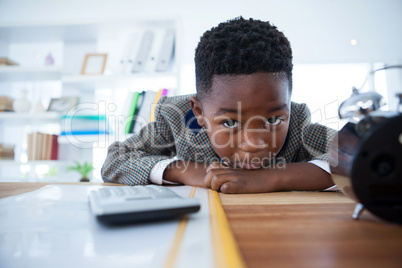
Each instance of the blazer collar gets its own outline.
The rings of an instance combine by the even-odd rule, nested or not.
[[[202,128],[198,123],[196,118],[191,108],[189,111],[183,119],[184,124],[185,122],[186,127],[190,129],[191,130],[193,134],[197,135],[201,130]]]
[[[191,108],[183,119],[187,129],[193,134],[190,143],[186,149],[187,154],[192,154],[193,158],[197,161],[208,162],[215,161],[219,161],[220,159],[219,157],[213,149],[211,142],[207,134],[207,131],[205,127],[201,127],[197,122],[196,118]],[[195,157],[199,157],[197,154],[201,148],[202,154],[203,159],[198,159]]]

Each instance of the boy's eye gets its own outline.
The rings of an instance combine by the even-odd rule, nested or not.
[[[238,127],[238,122],[235,120],[227,119],[229,120],[225,120],[223,123],[224,126],[230,128],[234,128]]]
[[[283,120],[283,118],[279,117],[272,117],[267,120],[267,124],[273,126],[279,125]]]

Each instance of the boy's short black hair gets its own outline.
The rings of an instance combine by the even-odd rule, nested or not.
[[[195,56],[196,82],[197,94],[200,99],[205,94],[209,93],[214,75],[233,75],[250,74],[258,72],[279,73],[283,74],[289,81],[289,91],[292,92],[292,51],[288,39],[274,26],[267,22],[251,19],[247,20],[241,17],[222,23],[203,34],[196,49]]]

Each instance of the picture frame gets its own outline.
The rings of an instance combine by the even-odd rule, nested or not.
[[[78,104],[79,97],[62,97],[60,98],[52,98],[49,104],[47,111],[57,112],[61,113],[65,113],[67,112]]]
[[[108,54],[94,53],[92,54],[86,54],[84,60],[83,67],[82,65],[81,75],[99,75],[103,74],[105,67],[107,59]]]

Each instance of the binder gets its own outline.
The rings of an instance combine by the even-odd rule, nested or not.
[[[168,89],[164,88],[166,89],[162,89],[161,97],[166,96],[167,96],[168,92]]]
[[[173,59],[174,53],[175,37],[175,33],[173,29],[167,29],[165,33],[162,45],[161,45],[159,54],[155,70],[157,72],[161,72],[168,71],[171,63]]]
[[[144,90],[143,92],[139,93],[135,107],[133,115],[133,119],[130,126],[129,133],[133,133],[134,129],[135,123],[137,119],[139,111],[141,108],[143,103],[145,92]]]
[[[152,104],[151,113],[149,121],[151,122],[155,121],[155,111],[156,105],[160,98],[164,96],[167,96],[168,90],[169,89],[160,89],[156,95],[154,100]]]
[[[123,121],[127,119],[128,116],[130,116],[130,112],[132,100],[133,98],[134,92],[130,91],[131,92],[128,92],[125,98],[125,101],[123,106],[120,112],[119,116],[119,120],[122,124],[123,122]]]
[[[127,126],[132,119],[131,116],[132,116],[132,112],[130,115],[130,111],[132,108],[132,103],[134,95],[135,92],[131,91],[127,93],[124,104],[118,116],[119,123],[120,125],[119,130],[119,134],[121,130],[124,134],[127,134],[128,133],[126,129],[126,128],[130,126]]]
[[[153,41],[150,47],[150,49],[147,60],[145,66],[143,70],[144,72],[151,73],[155,72],[156,66],[160,51],[160,47],[162,46],[164,34],[164,29],[157,28],[153,28],[152,30],[154,37],[153,36]]]
[[[156,105],[160,98],[161,97],[162,89],[160,89],[156,95],[153,101],[152,106],[150,118],[149,117],[150,122],[155,121],[155,109]]]
[[[154,33],[151,31],[145,31],[142,38],[138,52],[132,67],[132,72],[139,72],[143,71],[147,62],[149,54],[154,37]]]
[[[131,73],[131,71],[132,65],[138,52],[141,35],[137,32],[135,33],[131,33],[126,42],[126,44],[123,50],[123,51],[119,65],[121,65],[119,67],[120,73]]]
[[[140,95],[140,93],[138,92],[134,92],[132,98],[132,100],[130,106],[129,112],[127,115],[127,119],[124,121],[128,121],[125,125],[125,134],[131,133],[130,132],[131,126],[133,125],[133,121],[135,120],[134,114],[136,110],[136,107],[138,99]]]
[[[152,105],[156,95],[157,95],[157,92],[149,90],[145,92],[145,94],[143,102],[138,114],[134,127],[133,133],[139,133],[142,127],[144,127],[149,121],[151,114]]]

